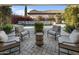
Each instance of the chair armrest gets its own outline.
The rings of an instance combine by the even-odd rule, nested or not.
[[[47,34],[49,31],[50,30],[47,30]]]
[[[59,35],[60,38],[62,36],[69,37],[69,35]]]
[[[1,43],[8,43],[15,42],[19,42],[15,40],[14,41],[4,42],[0,42]]]
[[[52,28],[51,28],[47,31],[52,30]]]
[[[62,44],[66,43],[71,44],[79,44],[79,43],[75,43],[69,42],[62,42]]]
[[[17,35],[8,35],[8,37],[12,37]]]
[[[48,34],[50,30],[52,31],[54,30],[51,29],[50,29],[48,30],[47,31]],[[56,32],[56,33],[57,33],[58,32]],[[55,32],[55,31],[54,31],[54,32]]]
[[[22,30],[21,35],[25,35],[29,34],[29,31],[25,31],[27,30],[23,31]]]

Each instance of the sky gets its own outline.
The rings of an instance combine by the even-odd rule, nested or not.
[[[27,12],[29,12],[31,10],[42,10],[40,11],[45,10],[64,10],[66,7],[66,5],[52,5],[50,6],[27,6]],[[20,15],[24,16],[25,12],[24,14],[25,6],[18,5],[20,6],[15,5],[13,6],[12,7],[13,14]]]
[[[18,15],[23,15],[24,17],[24,12],[25,6],[19,6],[21,5],[18,6],[14,5],[13,7],[12,5],[12,10],[13,14]]]

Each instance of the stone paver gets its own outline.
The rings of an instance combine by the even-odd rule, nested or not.
[[[55,44],[53,43],[57,43],[52,36],[48,35],[50,36],[48,38],[46,33],[48,29],[44,30],[44,45],[41,47],[36,46],[35,42],[35,38],[34,29],[32,28],[30,29],[26,29],[30,31],[30,33],[31,37],[29,39],[28,35],[24,40],[25,41],[21,42],[21,54],[24,55],[52,55],[56,54],[55,49],[56,51],[55,47]]]
[[[30,32],[30,39],[28,36],[23,40],[25,41],[21,42],[21,53],[19,54],[24,55],[58,55],[57,51],[58,53],[57,49],[58,51],[58,45],[57,47],[58,42],[52,37],[54,36],[49,35],[48,37],[47,34],[47,30],[50,28],[45,28],[44,31],[44,45],[41,47],[36,46],[35,41],[35,39],[34,28],[28,28],[27,30],[31,31]],[[65,55],[63,53],[60,54]],[[73,52],[72,51],[72,53],[73,53]]]

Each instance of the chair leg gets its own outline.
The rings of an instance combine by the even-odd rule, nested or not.
[[[69,52],[68,48],[67,51],[68,49],[68,55],[70,55]]]
[[[20,42],[19,44],[19,55],[21,51],[20,48]]]
[[[9,54],[11,54],[11,47],[9,50]]]
[[[47,36],[48,38],[48,34],[47,32]]]
[[[28,30],[28,36],[30,39],[30,32]]]
[[[58,55],[60,55],[60,43],[58,43]]]
[[[28,31],[28,35],[30,39],[30,33]]]
[[[47,36],[48,38],[48,34],[49,34],[47,30]]]
[[[23,35],[21,35],[21,41],[23,41]]]

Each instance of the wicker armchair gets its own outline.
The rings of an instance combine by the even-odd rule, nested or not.
[[[69,36],[64,35],[66,36],[62,35],[64,36],[60,35],[62,36],[58,38],[59,43],[58,41],[59,50],[58,48],[58,53],[59,55],[61,51],[62,52],[60,48],[65,49],[68,51],[68,52],[63,51],[65,52],[63,53],[70,54],[72,53],[69,53],[69,51],[79,52],[79,31],[74,30]]]
[[[47,37],[48,35],[49,34],[55,36],[55,40],[56,40],[56,37],[59,36],[60,36],[61,30],[61,26],[53,25],[53,28],[48,30],[47,33]]]
[[[8,37],[6,33],[4,31],[0,31],[0,53],[1,55],[6,54],[11,54],[17,52],[21,53],[20,52],[20,41],[19,37],[11,36]],[[14,51],[15,48],[19,48],[15,50]],[[7,40],[7,38],[8,38],[8,39]]]
[[[15,27],[15,32],[16,36],[19,36],[23,42],[24,36],[28,35],[30,38],[30,32],[24,29],[25,28],[21,25],[19,25]]]

